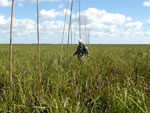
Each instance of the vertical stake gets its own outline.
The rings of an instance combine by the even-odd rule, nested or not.
[[[38,74],[39,88],[40,93],[39,91],[40,95],[40,100],[42,95],[41,92],[42,94],[42,90],[41,86],[42,88],[41,84],[42,86],[41,81],[42,83],[41,78],[41,74],[40,61],[40,43],[39,30],[39,0],[37,0],[37,33],[38,47],[38,72],[39,70]]]
[[[82,39],[81,34],[81,23],[80,10],[80,0],[79,1],[79,35],[80,39]]]
[[[9,101],[12,102],[12,81],[13,83],[12,78],[12,32],[13,18],[13,14],[14,4],[14,0],[12,0],[12,4],[11,15],[11,19],[10,32],[10,47],[9,60],[9,66],[10,80],[10,88],[9,97]]]

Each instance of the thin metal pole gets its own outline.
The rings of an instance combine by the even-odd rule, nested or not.
[[[64,36],[66,23],[67,15],[68,10],[69,0],[67,0],[67,6],[65,18],[64,23],[63,33],[62,38],[61,48],[60,57],[60,62],[62,60],[63,52],[63,46]]]
[[[88,36],[87,37],[87,33],[88,35],[86,26],[87,24],[86,17],[84,15],[84,33],[85,37],[84,35],[85,41],[86,46],[87,44],[87,38]]]
[[[88,46],[90,43],[90,30],[88,30]]]
[[[74,38],[74,45],[76,42],[76,36],[78,29],[78,27],[76,27],[78,25],[77,22],[78,24],[77,15],[76,13],[75,18],[75,22],[74,20],[75,24],[75,27]],[[78,0],[76,0],[76,12],[78,12]]]
[[[13,18],[13,14],[14,4],[14,0],[12,0],[12,4],[11,15],[11,19],[10,32],[10,47],[9,60],[9,66],[10,80],[10,86],[9,99],[11,103],[12,101],[12,32]]]
[[[40,99],[41,97],[41,89],[42,91],[41,86],[41,81],[42,83],[41,78],[41,74],[40,61],[40,43],[39,30],[39,0],[37,0],[37,33],[38,47],[38,72],[39,70],[38,77],[39,84],[40,86],[39,85],[40,90],[39,88],[40,94]]]
[[[80,10],[80,0],[79,1],[79,35],[80,39],[82,39],[81,34],[81,23]]]
[[[70,30],[71,34],[71,46],[72,44],[72,37],[73,39],[72,32],[72,23],[71,25],[71,32]],[[71,19],[71,21],[72,21],[72,20]]]
[[[71,6],[70,19],[69,23],[68,36],[68,42],[67,47],[68,51],[67,54],[69,60],[69,44],[70,32],[72,21],[72,14],[73,4],[73,0],[72,1]]]

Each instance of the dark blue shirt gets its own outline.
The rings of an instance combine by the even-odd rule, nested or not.
[[[76,52],[75,51],[74,55],[80,55],[81,56],[90,54],[89,53],[89,52],[87,48],[84,44],[79,44],[79,45]]]

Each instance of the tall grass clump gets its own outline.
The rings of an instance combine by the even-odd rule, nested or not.
[[[70,55],[69,59],[67,59],[67,46],[64,46],[64,54],[60,64],[59,59],[60,45],[41,45],[41,71],[42,77],[41,79],[42,99],[40,99],[39,88],[39,81],[37,80],[38,70],[37,60],[36,45],[14,45],[13,54],[13,80],[14,80],[12,89],[13,93],[12,97],[12,103],[9,102],[9,74],[8,70],[9,46],[7,45],[0,45],[0,89],[0,112],[13,112],[17,113],[24,112],[59,113],[117,113],[150,113],[150,63],[149,61],[150,57],[150,53],[149,46],[110,46],[90,45],[90,57],[89,57],[81,62],[75,57],[72,57],[72,53],[76,50],[76,45],[71,48]]]

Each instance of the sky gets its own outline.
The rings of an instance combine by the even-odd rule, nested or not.
[[[81,36],[84,43],[88,43],[86,40],[88,36],[90,44],[150,44],[150,0],[81,0],[81,13],[80,11],[81,19]],[[69,8],[67,9],[67,0],[39,0],[39,15],[40,23],[39,21],[40,33],[40,43],[45,44],[57,44],[61,43],[65,16],[66,9],[67,10],[67,17],[65,32],[64,41],[63,43],[67,43],[69,24],[70,10],[71,4],[71,0],[69,0]],[[36,17],[36,0],[15,0],[14,9],[13,34],[13,44],[28,44],[37,43],[37,39],[36,28],[37,24]],[[0,44],[6,44],[10,42],[10,28],[11,6],[11,0],[0,0]],[[74,0],[73,10],[72,15],[72,43],[78,43],[79,35],[79,0]]]

